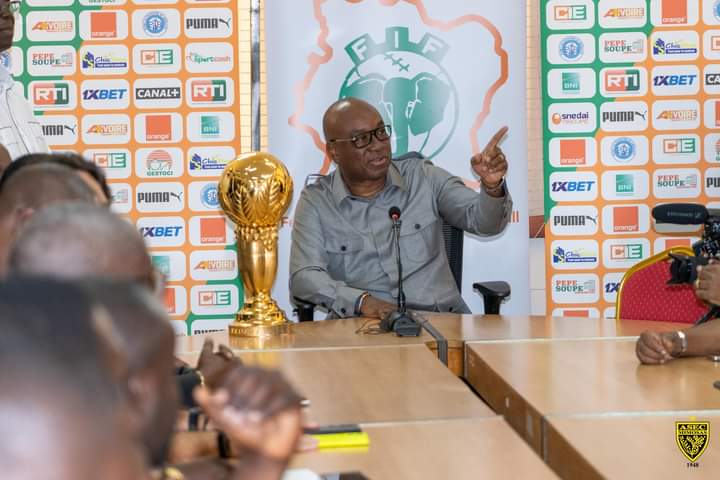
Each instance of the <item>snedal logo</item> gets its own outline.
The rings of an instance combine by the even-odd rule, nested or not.
[[[596,108],[594,104],[588,103],[564,103],[560,104],[550,104],[548,111],[549,129],[554,133],[576,133],[591,132],[595,130],[596,126]]]

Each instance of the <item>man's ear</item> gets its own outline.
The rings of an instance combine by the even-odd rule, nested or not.
[[[137,412],[138,418],[143,424],[147,424],[156,413],[155,405],[158,403],[157,393],[158,389],[154,382],[153,375],[147,372],[136,372],[127,376],[127,392],[128,402],[133,412]]]
[[[326,153],[328,157],[332,162],[337,164],[338,163],[336,159],[337,155],[336,144],[335,142],[329,142],[327,143],[326,144]]]

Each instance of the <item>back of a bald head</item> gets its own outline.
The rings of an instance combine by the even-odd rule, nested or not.
[[[349,116],[354,115],[361,109],[371,110],[377,112],[376,108],[367,102],[363,100],[353,97],[347,97],[334,102],[326,111],[323,117],[323,128],[324,136],[326,141],[334,139],[338,136],[337,128],[343,124],[345,119]]]
[[[101,206],[72,202],[67,202],[48,206],[36,212],[18,233],[9,253],[8,275],[44,275],[57,278],[74,279],[89,277],[103,277],[121,280],[137,281],[147,286],[152,286],[153,274],[152,264],[143,240],[133,226],[125,220]]]
[[[48,204],[63,201],[77,201],[91,203],[96,203],[95,193],[71,168],[64,166],[44,163],[26,167],[9,178],[0,195],[0,210],[8,211],[18,207],[36,209]]]

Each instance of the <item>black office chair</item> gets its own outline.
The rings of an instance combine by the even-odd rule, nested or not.
[[[442,228],[446,254],[448,259],[451,271],[459,291],[462,292],[462,277],[463,255],[464,232],[443,221]],[[505,281],[475,282],[472,287],[479,294],[483,296],[485,314],[499,314],[501,304],[511,293],[510,285]],[[297,298],[292,298],[296,306],[294,310],[300,322],[307,321],[313,321],[315,305]]]

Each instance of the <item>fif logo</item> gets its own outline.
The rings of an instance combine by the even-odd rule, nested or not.
[[[386,123],[392,125],[393,133],[392,139],[393,157],[412,151],[417,151],[430,158],[438,154],[449,141],[456,127],[458,115],[458,95],[450,77],[441,64],[450,46],[437,36],[427,33],[417,42],[411,41],[409,28],[395,26],[386,28],[384,41],[378,42],[366,33],[347,44],[345,50],[354,65],[347,75],[340,89],[339,98],[354,97],[362,99],[376,107]]]

